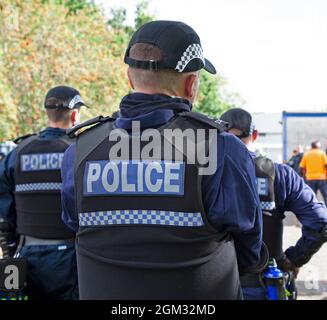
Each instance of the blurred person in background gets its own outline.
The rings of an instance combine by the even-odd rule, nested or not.
[[[295,149],[293,150],[292,155],[292,156],[286,164],[293,168],[293,170],[297,172],[300,176],[302,176],[302,172],[300,168],[300,163],[303,157],[304,153],[303,147],[300,145]]]
[[[296,279],[300,267],[309,262],[311,258],[321,247],[327,240],[327,210],[324,204],[318,201],[315,195],[311,189],[295,171],[287,165],[275,163],[266,157],[258,156],[253,152],[253,144],[256,140],[259,134],[255,127],[251,114],[242,109],[235,108],[227,111],[221,116],[221,120],[225,121],[229,123],[229,132],[233,134],[243,141],[249,150],[254,160],[256,172],[258,192],[263,214],[263,239],[268,248],[270,258],[274,258],[277,262],[280,269],[285,272],[291,273]],[[287,211],[293,212],[302,225],[302,236],[295,245],[290,247],[284,252],[283,249],[283,220]],[[257,275],[246,275],[241,277],[243,292],[245,299],[252,300],[265,299],[266,293],[261,280],[259,272]],[[295,296],[296,291],[294,287]]]
[[[319,141],[314,141],[311,145],[311,150],[307,151],[304,155],[300,163],[300,167],[302,174],[305,178],[308,184],[316,194],[320,191],[323,197],[325,204],[327,204],[327,156],[325,152],[321,149],[321,145]]]

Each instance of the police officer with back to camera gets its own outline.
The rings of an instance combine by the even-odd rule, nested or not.
[[[60,170],[64,152],[73,141],[66,134],[66,129],[71,128],[79,121],[79,108],[85,104],[76,89],[65,86],[58,86],[48,92],[45,99],[45,105],[49,126],[41,132],[21,138],[16,149],[11,152],[1,164],[0,171],[0,234],[6,237],[8,246],[14,248],[18,236],[19,240],[16,256],[27,258],[28,265],[26,293],[30,299],[74,299],[78,297],[76,259],[74,240],[75,234],[61,221],[61,200],[60,196],[61,182]]]
[[[295,171],[287,165],[274,163],[269,158],[260,156],[251,151],[255,164],[259,197],[263,214],[263,240],[268,247],[270,256],[276,260],[280,268],[285,272],[292,272],[296,278],[300,267],[309,262],[311,258],[327,240],[327,211],[325,205],[318,201],[313,191]],[[237,108],[226,111],[221,117],[221,120],[229,122],[229,131],[241,139],[247,146],[250,150],[258,136],[258,132],[255,127],[252,117],[248,112],[242,109]],[[283,252],[283,221],[286,211],[292,211],[296,216],[302,225],[302,236],[295,245]],[[248,275],[241,278],[244,295],[246,299],[265,299],[265,292],[261,285],[259,276]]]
[[[65,152],[62,169],[63,186],[62,190],[63,210],[63,221],[77,232],[77,257],[80,299],[242,299],[238,270],[243,273],[260,271],[266,263],[265,251],[261,241],[262,215],[256,190],[254,169],[251,157],[244,145],[232,135],[221,132],[225,126],[191,110],[198,91],[199,71],[203,69],[214,74],[216,69],[203,55],[199,37],[193,29],[182,22],[168,21],[153,21],[142,26],[132,37],[125,55],[125,62],[129,65],[128,76],[134,92],[121,99],[119,118],[100,118],[89,121],[84,125],[96,124],[79,135],[76,142]],[[173,151],[180,152],[182,161],[171,160],[163,151],[163,142],[166,138],[165,132],[173,129],[212,130],[217,135],[215,159],[217,166],[212,174],[200,176],[200,164],[187,161],[183,148],[178,150],[174,142],[169,141]],[[108,157],[116,146],[113,136],[125,132],[128,139],[120,161]],[[158,147],[148,154],[145,149],[152,140],[147,136],[155,127],[159,137]],[[140,143],[143,154],[141,158],[134,157],[134,153],[128,153],[138,142],[142,133],[146,136]],[[132,134],[135,123],[141,126],[140,134]]]

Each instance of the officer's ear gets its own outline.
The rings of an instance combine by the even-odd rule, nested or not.
[[[257,139],[259,135],[259,132],[257,130],[254,130],[253,134],[252,132],[252,142],[255,142]]]
[[[74,126],[79,123],[80,116],[79,113],[79,109],[73,109],[71,115],[71,120],[72,126]]]
[[[191,102],[195,102],[194,101],[196,98],[198,92],[199,82],[199,76],[196,74],[190,74],[186,76],[184,83],[184,97]]]
[[[127,73],[129,85],[131,88],[132,89],[134,90],[135,89],[132,78],[130,72],[130,68],[128,68],[127,71]]]

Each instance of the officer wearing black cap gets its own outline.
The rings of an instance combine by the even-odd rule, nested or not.
[[[216,72],[212,64],[204,57],[199,37],[193,29],[182,22],[168,21],[153,21],[141,27],[133,36],[126,51],[125,62],[129,65],[128,76],[135,93],[123,97],[117,119],[100,117],[85,123],[94,126],[78,135],[76,143],[65,152],[62,169],[63,186],[62,191],[63,221],[77,232],[77,253],[80,299],[242,299],[238,273],[257,272],[265,265],[261,240],[261,213],[255,185],[255,175],[252,160],[246,148],[238,139],[224,132],[225,124],[191,111],[198,91],[199,72],[202,68],[211,73]],[[216,148],[213,157],[216,167],[211,173],[202,174],[200,161],[190,162],[186,150],[178,147],[177,141],[168,137],[173,130],[185,134],[186,142],[193,144],[192,133],[196,132],[213,133],[217,140],[212,140],[206,135],[196,143],[201,155],[210,154],[210,148],[201,149],[203,141]],[[122,135],[122,149],[118,160],[113,154],[117,147],[115,134]],[[148,143],[152,141],[153,150],[147,153]],[[171,147],[173,158],[167,152],[166,146]],[[71,134],[75,134],[82,125],[72,130]],[[140,132],[135,132],[134,126],[140,126]],[[137,155],[137,150],[142,150],[142,154]]]
[[[60,170],[64,152],[73,141],[66,134],[66,130],[76,124],[79,119],[79,108],[85,104],[77,90],[66,86],[58,86],[48,92],[45,99],[45,108],[48,118],[49,126],[37,134],[30,135],[17,139],[18,146],[1,162],[0,173],[0,236],[6,237],[7,243],[13,254],[16,248],[15,241],[19,239],[16,256],[25,257],[28,263],[27,283],[26,294],[31,299],[74,299],[78,297],[74,240],[74,233],[61,221],[61,201],[60,197],[61,181]]]
[[[307,263],[311,258],[327,240],[327,211],[325,205],[318,201],[315,195],[311,189],[295,171],[287,165],[274,163],[266,157],[258,156],[252,151],[251,152],[255,162],[258,190],[261,206],[263,213],[263,239],[268,247],[270,256],[276,260],[280,268],[286,272],[292,272],[296,278],[300,267]],[[236,108],[225,112],[220,119],[229,123],[229,132],[234,134],[239,138],[251,149],[253,142],[258,138],[258,132],[255,127],[251,114],[242,109]],[[302,236],[295,245],[283,252],[283,222],[285,211],[292,211],[296,216],[302,225]],[[244,276],[241,279],[244,295],[246,299],[265,299],[265,291],[262,287],[259,275],[255,276]]]

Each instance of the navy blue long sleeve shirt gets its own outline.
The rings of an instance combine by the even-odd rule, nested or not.
[[[240,269],[250,269],[257,265],[260,260],[260,254],[262,243],[262,215],[257,191],[254,166],[252,158],[244,144],[232,135],[223,133],[218,136],[217,170],[214,175],[208,176],[203,176],[202,189],[204,206],[210,223],[219,231],[230,232],[234,238]],[[154,110],[157,105],[168,99],[160,95],[133,94],[125,98],[121,106],[121,112],[124,117],[118,118],[115,123],[116,127],[127,129],[133,120],[139,120],[142,129],[167,123],[175,114],[170,110]],[[73,144],[66,150],[62,164],[62,180],[63,184],[62,191],[62,217],[67,226],[76,231],[78,227],[78,213],[75,206],[74,171],[73,165],[77,146]],[[124,114],[124,107],[128,110]],[[147,112],[143,111],[145,105]],[[133,113],[128,111],[133,108]],[[134,112],[139,109],[142,112]]]
[[[322,229],[327,227],[327,210],[325,205],[318,200],[314,192],[294,170],[288,166],[283,164],[275,164],[275,172],[276,172],[274,189],[275,189],[277,211],[283,214],[287,211],[293,212],[302,225],[302,236],[294,246],[292,246],[286,250],[286,255],[299,266],[300,266],[311,257],[312,248],[317,247],[316,242],[322,241],[311,235],[311,231],[318,233],[322,231]],[[303,257],[309,256],[303,260]]]

